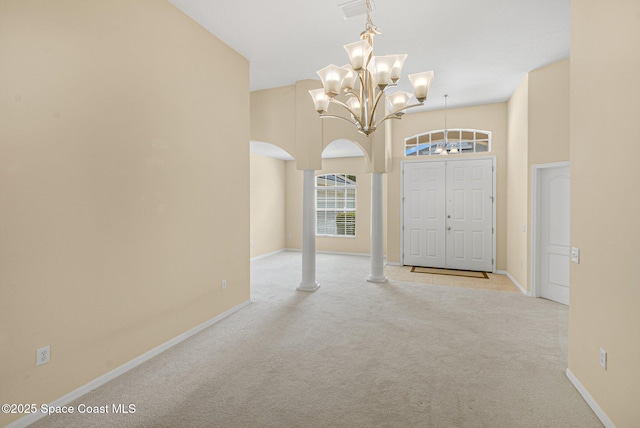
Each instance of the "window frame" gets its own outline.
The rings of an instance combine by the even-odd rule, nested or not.
[[[315,207],[316,223],[315,230],[316,236],[323,237],[352,238],[356,238],[357,206],[357,175],[345,173],[327,173],[315,176]],[[336,233],[320,233],[319,227],[320,223],[318,219],[320,213],[324,213],[325,224],[324,231],[327,232],[327,213],[335,213],[337,217],[333,221]],[[345,234],[338,234],[339,227],[337,220],[338,213],[353,213],[353,218],[352,225],[345,224],[344,228]],[[322,190],[335,192],[333,199],[334,204],[340,200],[342,207],[329,207],[330,204],[327,195],[324,199],[324,207],[320,207],[320,201],[319,192]],[[319,185],[319,180],[324,179],[326,183],[330,176],[337,177],[343,177],[344,184],[325,185]],[[344,190],[344,195],[337,199],[337,191]],[[348,189],[353,191],[353,196],[349,197]],[[349,229],[353,231],[353,234],[346,233]],[[352,183],[347,183],[348,179]],[[351,203],[354,207],[350,207]]]
[[[492,132],[478,129],[456,128],[446,130],[448,138],[447,139],[448,143],[447,150],[453,145],[457,143],[472,144],[472,150],[465,150],[469,148],[465,146],[459,154],[486,154],[491,152],[492,147]],[[445,129],[439,129],[413,135],[409,137],[405,138],[404,157],[409,158],[438,155],[440,153],[434,153],[436,146],[444,141]],[[485,143],[488,150],[478,151],[477,149],[479,143]],[[466,134],[472,134],[472,138],[462,138]],[[453,134],[457,134],[458,138],[453,139],[449,138]],[[478,134],[484,134],[487,138],[478,138]],[[433,139],[439,134],[441,134],[441,139]],[[425,149],[429,149],[428,153],[424,153]],[[414,151],[410,154],[406,153],[410,150]]]

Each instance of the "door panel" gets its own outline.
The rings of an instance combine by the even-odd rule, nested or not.
[[[447,164],[447,210],[454,213],[453,217],[447,219],[447,253],[446,268],[483,271],[493,271],[493,239],[492,235],[493,219],[493,184],[492,161],[488,159],[475,160],[454,161]]]
[[[420,266],[445,267],[445,262],[445,162],[433,162],[423,163],[405,163],[403,180],[405,203],[403,223],[404,231],[404,263],[409,265]]]
[[[543,168],[540,177],[540,205],[539,218],[540,230],[540,252],[539,256],[540,264],[539,278],[540,284],[540,296],[564,304],[569,304],[570,238],[570,178],[569,167]]]
[[[478,261],[482,260],[484,256],[484,233],[476,231],[472,231],[472,256],[473,260]]]

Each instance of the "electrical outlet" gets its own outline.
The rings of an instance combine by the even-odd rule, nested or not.
[[[600,359],[600,364],[606,371],[607,367],[607,355],[606,351],[602,348],[601,347],[599,351]]]
[[[222,289],[226,289],[227,285],[227,281],[226,280],[222,280]]]
[[[45,347],[37,349],[36,354],[36,366],[40,366],[49,362],[50,360],[50,345],[45,346]]]

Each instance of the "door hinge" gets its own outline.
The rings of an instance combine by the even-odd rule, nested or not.
[[[494,196],[489,196],[490,200],[491,198],[492,204],[495,200]]]
[[[492,228],[492,234],[495,233],[494,230],[494,228]]]
[[[494,265],[494,259],[492,259],[492,265]]]
[[[493,165],[492,167],[492,172],[496,171],[495,170],[495,168]]]

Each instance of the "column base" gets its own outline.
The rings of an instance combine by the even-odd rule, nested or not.
[[[379,277],[375,277],[371,275],[367,278],[367,282],[378,283],[383,283],[387,282],[387,278],[383,276]]]
[[[316,282],[310,284],[306,284],[301,282],[299,286],[297,287],[296,291],[314,292],[320,288],[320,285]]]

